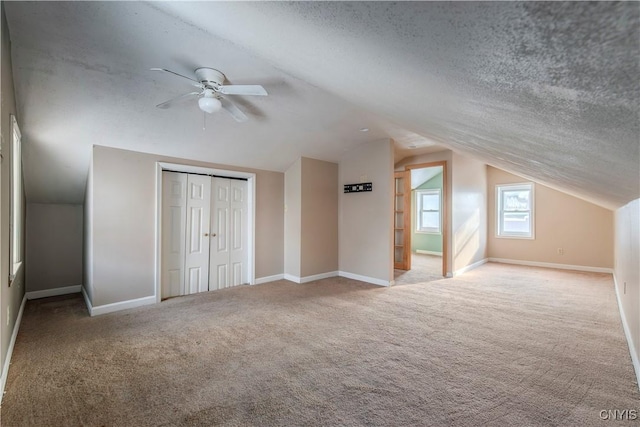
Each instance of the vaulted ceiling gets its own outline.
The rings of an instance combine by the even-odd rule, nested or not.
[[[640,23],[638,3],[623,3],[343,2],[9,2],[5,4],[12,44],[12,57],[19,117],[24,139],[26,194],[30,202],[81,203],[92,144],[96,144],[233,165],[283,171],[301,155],[336,162],[344,151],[366,142],[392,137],[402,146],[447,147],[613,209],[640,196]],[[194,102],[161,111],[154,105],[192,89],[178,78],[149,71],[152,67],[165,67],[186,75],[202,65],[222,70],[232,84],[258,83],[268,89],[269,97],[236,99],[251,120],[240,124],[224,113],[208,116],[203,131],[203,115]]]

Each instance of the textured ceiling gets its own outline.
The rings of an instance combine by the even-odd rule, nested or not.
[[[434,3],[334,2],[276,3],[198,2],[120,3],[98,2],[53,3],[10,2],[5,5],[13,47],[13,65],[19,113],[25,139],[25,169],[28,197],[30,201],[81,202],[91,144],[95,144],[284,171],[299,155],[337,161],[346,148],[384,137],[395,137],[405,146],[441,144],[506,170],[532,178],[612,209],[640,196],[640,83],[639,12],[637,3]],[[271,95],[266,98],[240,100],[252,121],[240,125],[223,113],[209,118],[206,131],[202,131],[202,115],[194,104],[170,110],[156,110],[153,105],[191,89],[176,79],[151,73],[147,68],[164,67],[186,74],[199,65],[220,68],[233,83],[262,83]]]

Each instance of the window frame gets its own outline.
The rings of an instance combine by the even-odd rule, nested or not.
[[[22,256],[24,229],[23,203],[24,197],[23,181],[22,176],[22,150],[21,133],[15,116],[11,114],[11,162],[10,185],[10,254],[10,282],[13,281],[22,264]]]
[[[426,234],[442,235],[442,190],[438,187],[433,189],[415,189],[415,206],[416,212],[415,233]],[[437,194],[438,198],[438,210],[422,210],[422,196],[424,194]],[[422,227],[422,212],[438,212],[438,228],[430,227]]]
[[[496,190],[495,195],[496,223],[495,236],[498,238],[512,239],[535,240],[535,186],[533,182],[525,182],[521,183],[497,184],[495,187]],[[503,218],[505,211],[502,205],[503,198],[502,193],[505,191],[530,191],[529,202],[529,210],[510,210],[505,212],[528,212],[530,217],[530,231],[527,233],[511,233],[503,231]]]

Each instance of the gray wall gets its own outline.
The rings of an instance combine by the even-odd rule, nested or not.
[[[2,100],[0,126],[2,141],[2,154],[4,159],[0,166],[0,240],[2,244],[0,251],[0,369],[4,368],[11,338],[25,290],[24,289],[24,267],[27,261],[23,257],[24,262],[13,283],[9,286],[8,279],[10,268],[9,246],[10,238],[10,218],[11,136],[10,115],[16,115],[16,107],[12,69],[10,39],[4,9],[4,1],[0,5],[1,49],[0,70],[1,80],[0,88]],[[21,120],[18,116],[18,125]]]
[[[27,292],[44,290],[82,284],[83,249],[83,212],[82,205],[28,203],[26,210],[26,257],[29,261],[26,265],[26,288]]]
[[[155,270],[156,162],[160,161],[215,168],[256,173],[256,258],[255,267],[257,279],[283,273],[284,269],[284,174],[189,160],[166,157],[99,146],[93,148],[93,176],[91,186],[91,216],[90,247],[84,250],[93,251],[91,265],[86,269],[92,269],[91,286],[92,290],[91,301],[93,307],[155,295],[154,275]]]
[[[391,140],[383,140],[362,144],[344,154],[339,164],[339,271],[371,278],[388,283],[393,279],[393,163],[393,145]],[[372,182],[374,191],[344,194],[342,185],[360,182]]]
[[[83,210],[83,253],[84,257],[83,268],[83,286],[90,301],[93,301],[93,161],[91,161],[88,173]],[[93,151],[91,155],[93,159]]]
[[[637,377],[640,382],[640,365],[638,359],[640,355],[640,198],[615,211],[615,265],[614,270],[616,287],[620,302],[620,310],[626,325],[631,353],[635,356],[634,365]]]

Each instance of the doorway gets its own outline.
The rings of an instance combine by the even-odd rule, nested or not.
[[[255,282],[254,263],[255,191],[255,174],[157,162],[156,268],[156,301],[170,297],[214,290]]]
[[[448,205],[446,161],[405,166],[405,171],[396,172],[396,193],[394,209],[396,213],[394,236],[394,280],[396,284],[412,284],[438,280],[446,277],[448,237]]]

